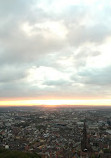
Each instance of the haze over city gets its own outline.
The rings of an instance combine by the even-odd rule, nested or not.
[[[2,0],[0,2],[0,105],[53,105],[111,105],[111,51],[111,29],[110,25],[111,21],[111,1],[107,0],[107,2],[104,0],[99,1],[97,0],[39,0],[8,0],[10,1]]]

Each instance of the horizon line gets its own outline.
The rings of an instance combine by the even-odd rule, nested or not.
[[[95,100],[11,100],[7,101],[9,100],[4,100],[0,101],[0,106],[42,106],[40,105],[44,106],[42,105],[53,106],[58,106],[62,105],[61,106],[63,105],[68,106],[66,105],[71,106],[85,106],[83,105],[88,106],[102,106],[100,105],[107,106],[111,106],[111,99],[97,99]]]

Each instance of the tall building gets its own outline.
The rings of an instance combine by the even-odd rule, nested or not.
[[[90,152],[92,150],[91,147],[89,138],[87,137],[87,133],[86,122],[84,120],[83,132],[83,136],[81,142],[81,150],[84,152]]]

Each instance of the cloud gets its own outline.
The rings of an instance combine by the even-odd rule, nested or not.
[[[104,26],[102,25],[101,27],[101,23],[98,25],[96,25],[92,27],[78,26],[80,25],[74,26],[72,27],[71,30],[68,35],[69,41],[72,44],[70,45],[77,46],[82,45],[86,43],[88,43],[101,44],[109,35],[110,34],[111,36],[111,30]]]
[[[79,72],[78,75],[79,75],[81,79],[80,79],[82,83],[83,80],[83,83],[88,84],[94,85],[105,86],[103,85],[109,86],[111,83],[111,74],[110,76],[111,72],[111,66],[109,66],[104,68],[100,69],[102,68],[96,69],[84,70],[83,72]]]
[[[110,16],[111,2],[108,0],[107,4],[104,0],[100,2],[96,0],[91,1],[91,5],[88,0],[84,0],[84,4],[82,0],[77,1],[75,0],[53,0],[55,1],[47,0],[46,1],[40,0],[33,0],[21,1],[13,0],[7,1],[0,1],[0,88],[1,92],[0,97],[45,97],[69,97],[73,98],[96,97],[100,95],[107,97],[110,95],[110,90],[108,87],[110,84],[110,40],[111,36],[110,21],[111,23]]]
[[[0,81],[1,83],[12,82],[12,83],[17,81],[20,80],[24,79],[27,75],[24,69],[23,71],[23,68],[13,67],[11,67],[13,66],[9,67],[5,66],[6,67],[1,67],[0,70]]]

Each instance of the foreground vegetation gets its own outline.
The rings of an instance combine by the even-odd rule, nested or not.
[[[35,153],[22,152],[18,151],[14,151],[2,149],[0,149],[0,158],[42,158]]]

